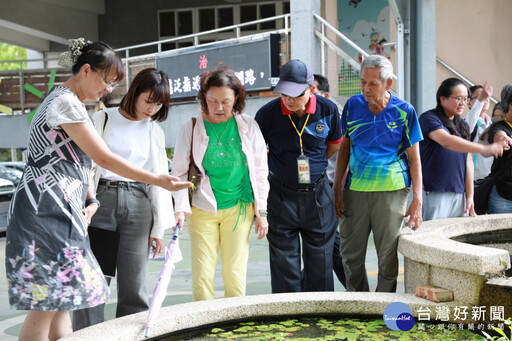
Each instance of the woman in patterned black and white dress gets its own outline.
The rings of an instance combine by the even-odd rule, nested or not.
[[[134,180],[163,187],[169,190],[178,190],[188,187],[190,183],[179,182],[177,178],[166,175],[157,175],[135,166],[110,151],[96,131],[83,103],[85,99],[98,100],[106,93],[111,92],[114,84],[124,78],[124,68],[121,60],[109,46],[101,42],[86,42],[82,38],[72,41],[69,50],[62,55],[61,61],[72,69],[73,76],[61,86],[53,88],[39,108],[32,121],[29,134],[27,167],[9,208],[6,247],[6,273],[9,285],[8,291],[11,309],[29,310],[19,336],[19,340],[56,340],[72,332],[71,322],[68,311],[96,306],[106,301],[110,293],[100,268],[90,249],[87,231],[87,226],[100,204],[94,197],[93,186],[89,186],[91,176],[92,160],[102,167]]]

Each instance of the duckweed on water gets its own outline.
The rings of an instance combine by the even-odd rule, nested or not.
[[[211,328],[202,334],[193,335],[187,340],[231,340],[235,339],[256,341],[261,340],[348,340],[436,340],[442,341],[453,340],[485,340],[485,338],[468,330],[448,330],[439,328],[426,324],[424,329],[420,330],[416,324],[412,330],[407,332],[390,330],[385,324],[383,320],[376,319],[370,320],[351,318],[322,318],[306,317],[302,318],[277,321],[240,322],[231,326]]]

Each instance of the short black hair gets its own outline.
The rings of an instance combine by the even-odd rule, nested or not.
[[[121,101],[120,106],[130,117],[135,118],[137,117],[136,108],[136,102],[141,93],[150,91],[149,99],[154,103],[162,104],[162,106],[158,112],[151,116],[151,119],[161,123],[167,119],[170,102],[170,86],[168,76],[164,71],[153,68],[147,68],[138,73],[133,80],[126,94]]]
[[[481,85],[474,85],[468,88],[469,92],[469,96],[472,97],[473,97],[474,92],[479,89],[483,89],[483,86]]]
[[[330,87],[328,82],[327,78],[319,74],[314,74],[314,79],[318,84],[317,88],[321,93],[329,92]]]

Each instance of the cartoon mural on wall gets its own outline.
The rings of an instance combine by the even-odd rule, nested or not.
[[[365,51],[370,54],[379,54],[389,58],[390,54],[390,48],[383,45],[389,41],[390,35],[389,31],[390,13],[388,2],[387,0],[338,0],[338,12],[339,30]],[[347,45],[342,42],[341,47],[356,60],[360,59],[359,54]]]
[[[384,46],[384,44],[388,41],[384,38],[380,39],[381,32],[377,31],[373,31],[370,35],[370,42],[369,49],[375,52],[372,54],[377,54],[382,55],[388,58],[389,58],[389,47]]]
[[[387,0],[337,0],[338,13],[339,31],[349,38],[358,46],[369,54],[378,54],[390,58],[390,47],[384,45],[390,40],[390,8]],[[360,87],[359,72],[351,66],[348,62],[342,61],[340,66],[340,70],[338,76],[338,96],[344,96],[348,97],[361,92]],[[356,61],[361,61],[362,57],[356,50],[341,40],[340,41],[340,47],[350,56]]]

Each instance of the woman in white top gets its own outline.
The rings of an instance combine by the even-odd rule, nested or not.
[[[175,225],[171,193],[154,186],[149,186],[131,180],[106,169],[97,166],[95,170],[94,185],[101,205],[92,220],[91,226],[98,228],[119,232],[119,244],[117,249],[116,274],[118,291],[116,317],[121,317],[148,309],[147,284],[148,251],[152,248],[154,258],[162,249],[164,230]],[[168,162],[165,149],[165,140],[163,130],[157,123],[167,119],[170,100],[169,80],[165,72],[152,68],[147,68],[138,73],[131,84],[119,107],[99,111],[94,116],[97,130],[112,151],[146,170],[159,174],[168,174]],[[73,326],[77,330],[104,321],[104,304],[94,307],[74,312]]]

